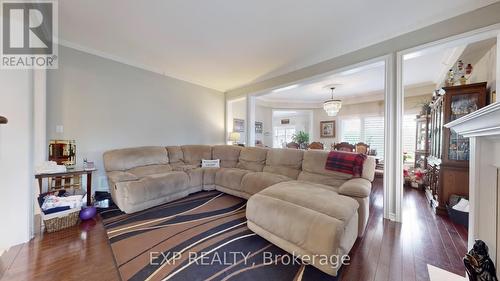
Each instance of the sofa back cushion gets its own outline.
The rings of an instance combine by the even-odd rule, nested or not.
[[[220,167],[223,168],[233,168],[237,165],[240,154],[242,147],[234,145],[216,145],[212,147],[212,159],[220,159]]]
[[[272,173],[286,176],[293,179],[297,179],[298,176],[301,171],[301,169],[304,151],[296,149],[269,149],[266,159],[266,165],[263,169],[264,172]]]
[[[212,147],[207,145],[185,145],[181,147],[182,149],[184,162],[187,164],[192,165],[199,167],[201,166],[201,160],[204,159],[212,159]]]
[[[310,173],[317,174],[334,177],[340,180],[347,180],[353,177],[348,174],[327,170],[326,171],[325,166],[329,151],[307,150],[304,154],[302,166],[302,171]],[[363,166],[362,178],[364,178],[372,182],[374,178],[375,166],[375,158],[369,155],[365,160]]]
[[[262,172],[265,165],[266,159],[268,149],[255,147],[245,147],[241,149],[238,163],[236,167],[241,169],[252,170],[250,171]]]
[[[155,174],[163,174],[172,171],[172,169],[171,165],[167,164],[161,164],[157,165],[151,165],[135,167],[131,169],[127,170],[127,172],[132,174],[139,178],[143,178],[143,177]]]
[[[181,146],[167,146],[166,148],[167,150],[170,164],[184,164],[184,157],[183,152]]]
[[[156,165],[169,165],[169,160],[166,148],[165,147],[157,146],[147,146],[143,147],[128,148],[111,150],[104,153],[103,157],[105,170],[108,171],[125,171],[139,166]]]

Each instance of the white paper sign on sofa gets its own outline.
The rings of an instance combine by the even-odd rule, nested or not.
[[[202,159],[202,167],[205,168],[219,168],[220,166],[220,159],[210,160]]]

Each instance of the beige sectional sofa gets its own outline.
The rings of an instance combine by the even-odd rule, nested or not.
[[[374,176],[375,160],[369,156],[364,164],[362,177],[354,178],[350,175],[324,169],[328,153],[327,151],[287,149],[271,149],[222,145],[209,146],[205,145],[187,145],[180,146],[127,148],[105,152],[103,156],[111,194],[118,207],[126,213],[132,213],[180,198],[202,190],[216,190],[247,199],[247,216],[249,228],[261,236],[287,251],[300,255],[324,254],[329,255],[343,255],[349,252],[357,237],[363,235],[369,215],[369,197]],[[202,159],[220,159],[220,168],[201,168]],[[318,269],[335,276],[339,266],[314,264]]]

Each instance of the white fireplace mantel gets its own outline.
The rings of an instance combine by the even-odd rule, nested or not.
[[[468,137],[496,136],[500,136],[500,102],[496,102],[456,120],[446,124],[444,126],[453,130],[463,136]]]
[[[498,196],[500,160],[500,102],[497,102],[444,125],[461,135],[470,138],[469,195],[470,205],[468,247],[471,248],[475,239],[479,239],[483,240],[487,243],[492,260],[496,263],[498,257],[500,257],[500,238],[498,234],[500,215],[498,205],[500,201]]]

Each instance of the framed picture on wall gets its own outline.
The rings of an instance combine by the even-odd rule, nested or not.
[[[281,125],[285,125],[290,124],[290,119],[281,119]]]
[[[240,133],[245,131],[245,121],[244,119],[240,119],[234,118],[233,121],[233,132],[240,132]]]
[[[255,125],[255,133],[258,134],[262,134],[263,132],[263,122],[257,122],[256,120]]]
[[[320,124],[320,137],[323,138],[335,138],[336,134],[335,122],[334,120],[332,121],[321,121]]]

